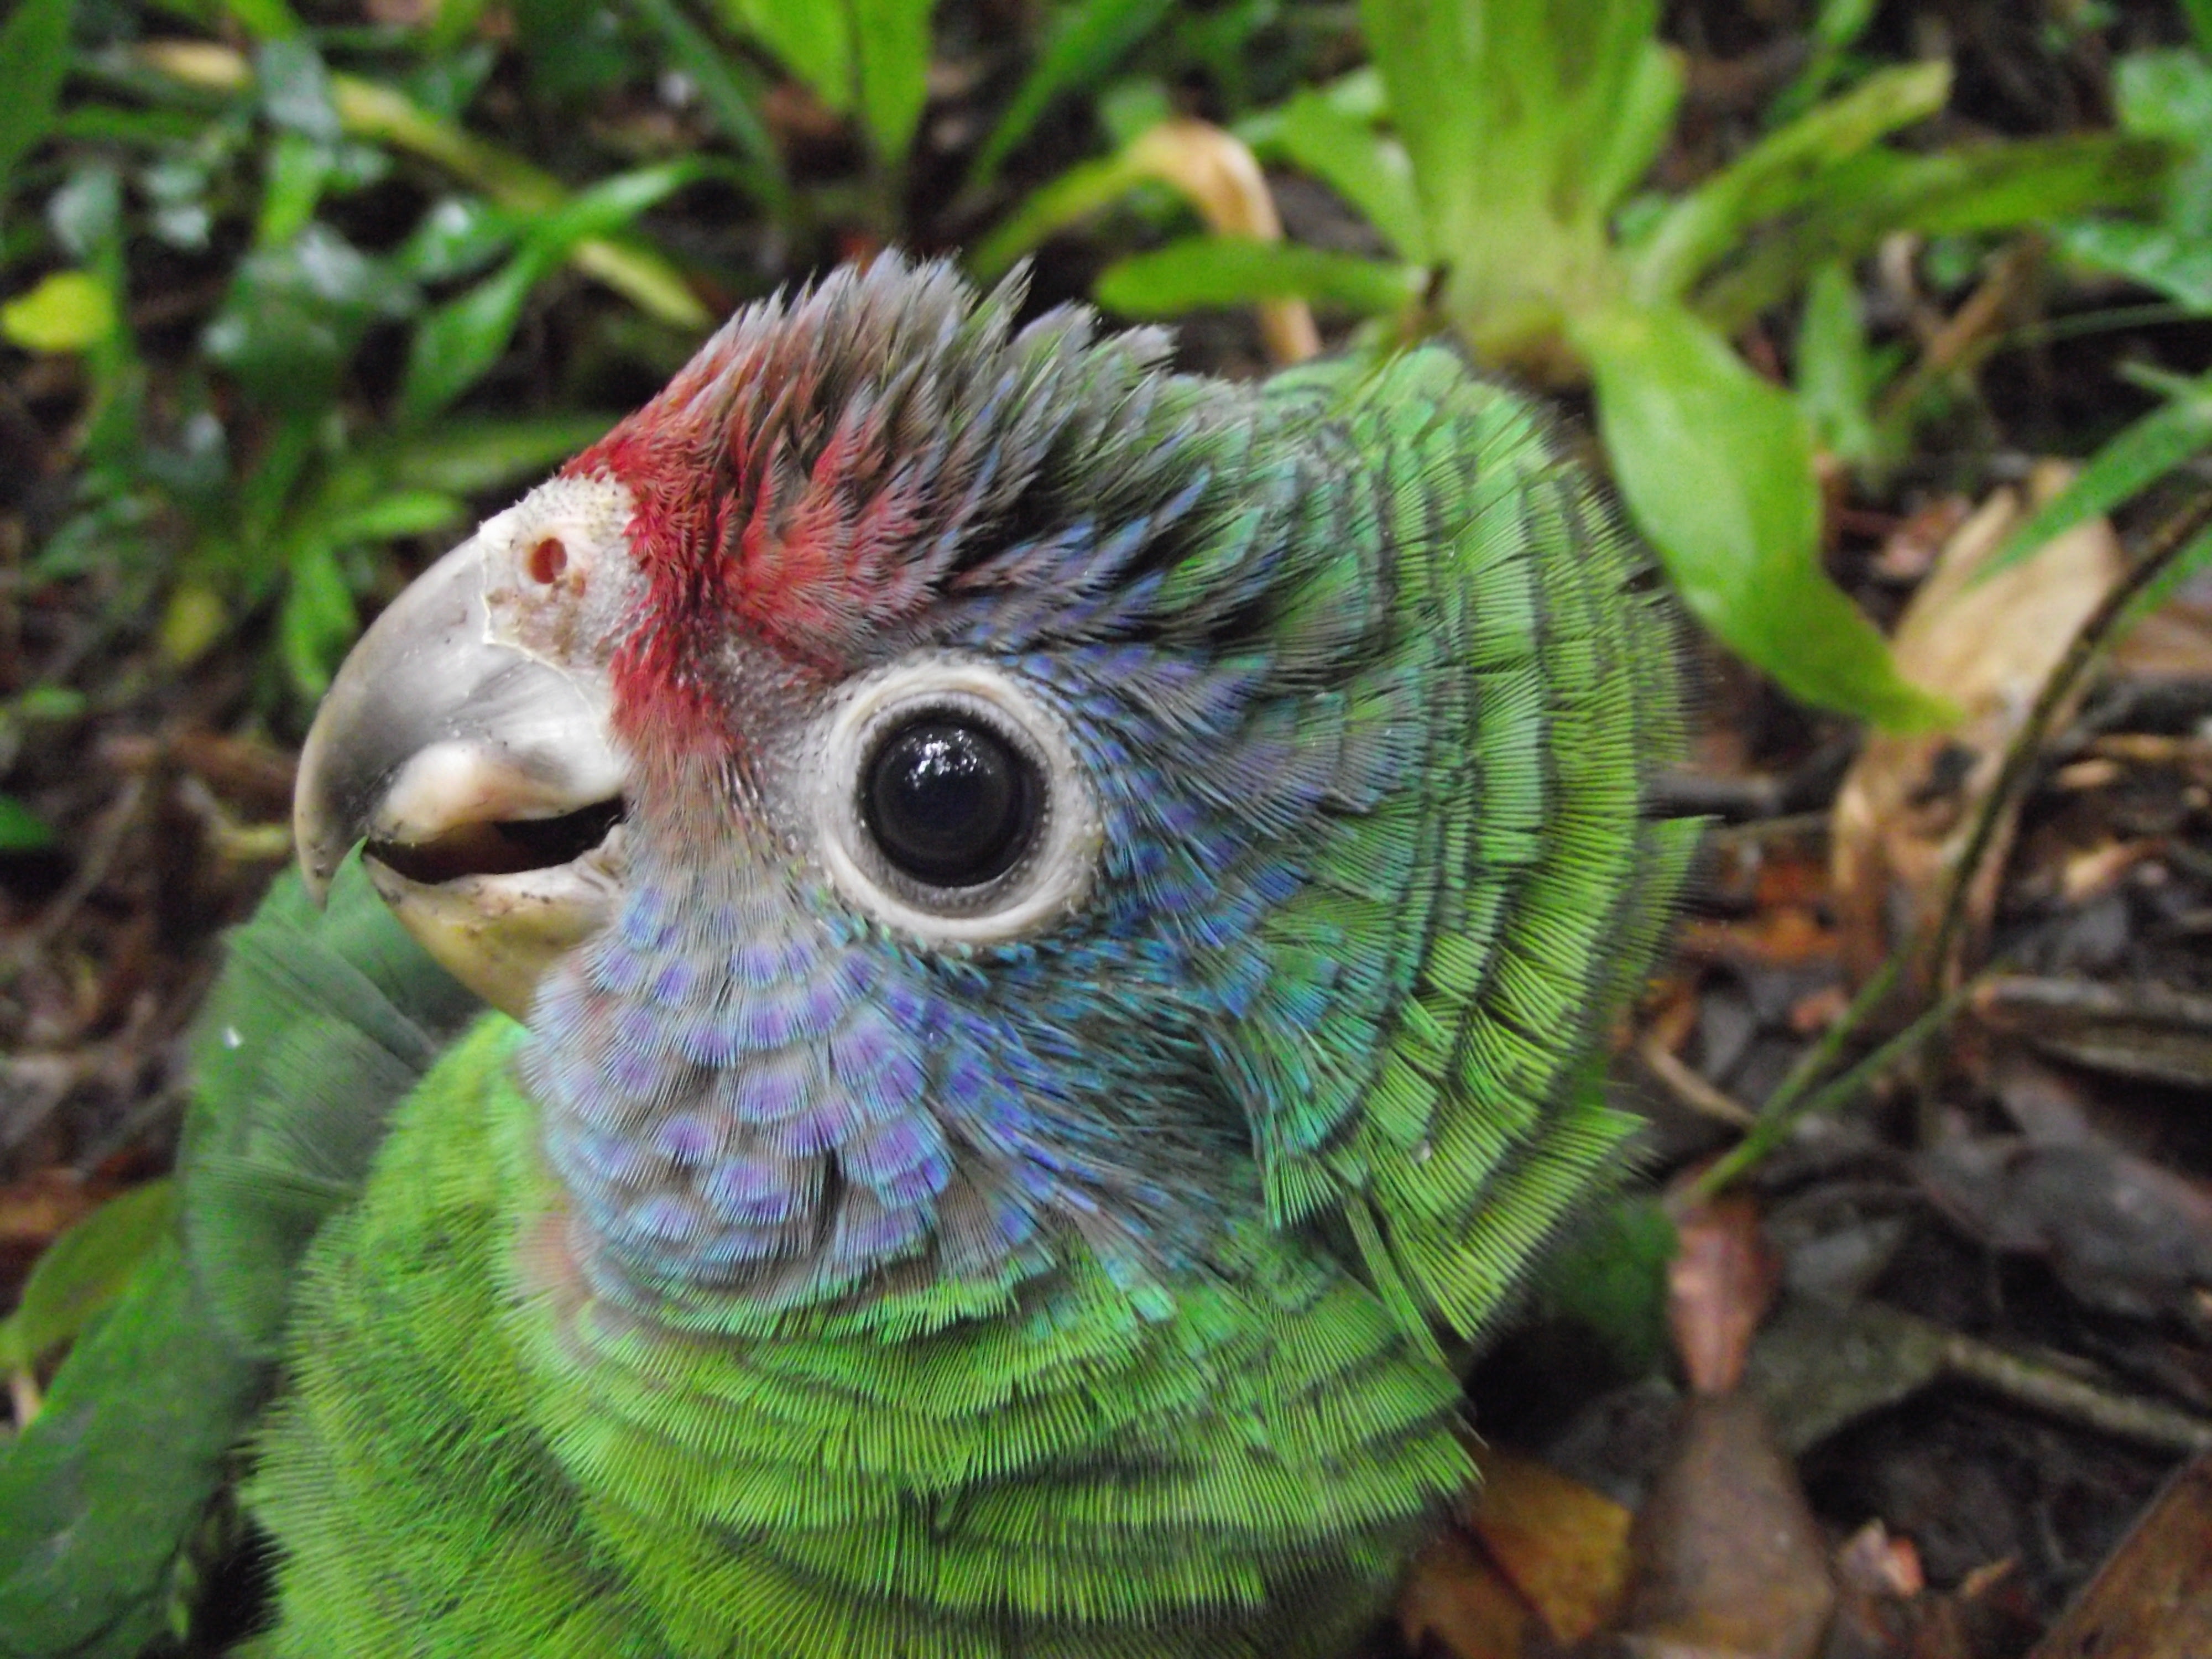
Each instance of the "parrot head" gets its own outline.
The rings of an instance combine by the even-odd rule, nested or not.
[[[1102,336],[1070,308],[1016,327],[1012,289],[979,300],[947,269],[886,258],[738,314],[656,398],[434,566],[381,615],[339,674],[306,747],[295,828],[310,884],[325,884],[354,844],[397,914],[456,975],[529,1026],[518,1065],[566,1200],[569,1250],[598,1291],[662,1322],[700,1327],[901,1285],[1000,1297],[1077,1241],[1137,1285],[1201,1247],[1239,1182],[1259,1200],[1260,1123],[1305,1113],[1304,1143],[1325,1141],[1418,951],[1342,923],[1310,922],[1293,949],[1267,922],[1316,877],[1334,825],[1419,820],[1429,731],[1403,617],[1394,618],[1372,512],[1330,487],[1326,448],[1268,444],[1255,391],[1164,373],[1157,335]],[[1383,858],[1373,908],[1419,934],[1410,854]]]

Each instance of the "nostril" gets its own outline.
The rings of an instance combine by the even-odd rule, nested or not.
[[[568,557],[564,544],[557,537],[547,537],[538,541],[530,550],[526,563],[527,573],[532,580],[541,585],[550,585],[559,580],[568,568]]]

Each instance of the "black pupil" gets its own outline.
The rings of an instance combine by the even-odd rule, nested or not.
[[[1024,852],[1034,826],[1038,791],[1030,763],[995,731],[956,714],[939,714],[918,718],[897,728],[877,748],[867,766],[861,792],[862,814],[867,829],[889,861],[907,874],[932,884],[958,887],[981,884],[1005,872]]]

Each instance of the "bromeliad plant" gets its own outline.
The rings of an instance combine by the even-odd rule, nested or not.
[[[2156,187],[2166,151],[2150,138],[2099,135],[1917,154],[1881,141],[1943,108],[1950,79],[1942,63],[1887,69],[1786,122],[1698,187],[1674,198],[1632,196],[1672,132],[1684,81],[1678,57],[1656,40],[1657,0],[1362,0],[1374,71],[1307,93],[1243,130],[1261,155],[1311,173],[1364,215],[1389,252],[1386,258],[1216,234],[1190,237],[1111,266],[1096,292],[1115,311],[1145,317],[1289,296],[1388,321],[1391,336],[1449,327],[1486,362],[1552,386],[1592,385],[1599,432],[1626,502],[1692,611],[1728,644],[1800,698],[1895,727],[1939,722],[1947,708],[1899,676],[1881,635],[1821,570],[1814,428],[1805,407],[1740,358],[1730,336],[1891,231],[1980,232],[2044,222],[2091,206],[2137,201]],[[978,253],[986,275],[1056,228],[1148,176],[1132,159],[1143,137],[1121,155],[1056,182]],[[1834,45],[1867,9],[1835,5]]]

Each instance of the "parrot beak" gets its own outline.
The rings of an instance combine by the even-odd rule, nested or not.
[[[321,706],[303,749],[295,802],[295,836],[305,881],[319,902],[350,848],[365,840],[364,866],[380,895],[433,957],[490,1004],[521,1018],[544,971],[607,920],[620,887],[623,766],[608,738],[604,676],[573,673],[491,634],[487,610],[484,540],[481,534],[445,556],[384,611],[348,657]]]

